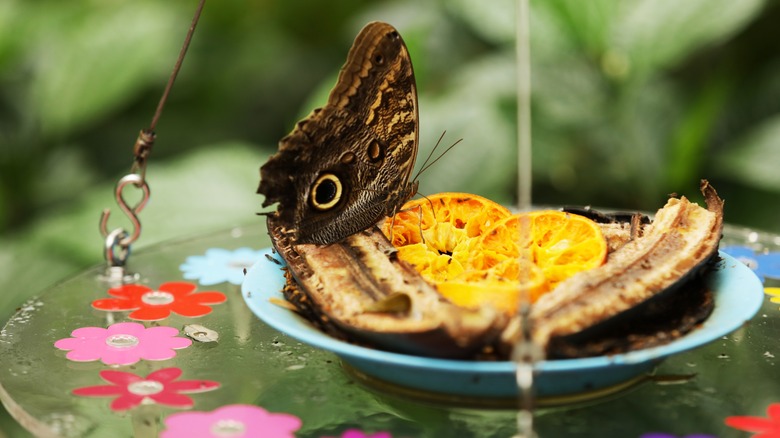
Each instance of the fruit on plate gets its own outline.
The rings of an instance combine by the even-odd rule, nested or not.
[[[706,209],[684,198],[671,198],[649,225],[633,219],[630,225],[610,231],[609,244],[600,244],[595,226],[567,213],[534,212],[516,216],[506,215],[488,201],[475,197],[477,204],[490,211],[481,223],[474,222],[474,210],[458,195],[447,194],[445,202],[456,215],[444,215],[442,227],[427,220],[437,215],[434,211],[424,213],[438,198],[418,201],[417,213],[411,208],[384,229],[401,248],[395,248],[377,227],[350,236],[332,245],[297,244],[292,237],[296,234],[270,214],[267,224],[275,248],[287,262],[288,284],[284,293],[300,313],[330,333],[377,348],[429,356],[448,357],[505,356],[517,337],[519,323],[511,309],[517,305],[499,288],[493,288],[489,281],[508,283],[507,289],[539,296],[531,308],[532,338],[550,358],[602,354],[666,342],[694,328],[712,309],[712,295],[697,282],[715,261],[722,228],[723,202],[706,180],[700,187],[707,203]],[[426,250],[408,250],[435,275],[431,281],[400,256],[404,246],[424,244]],[[501,281],[502,276],[521,278],[527,271],[531,280],[522,288],[513,280]],[[669,323],[637,334],[631,331],[659,321]],[[448,280],[467,284],[448,293],[445,284]],[[486,276],[487,286],[468,289],[481,282],[476,273]],[[508,223],[491,235],[490,230],[501,220]],[[449,245],[428,254],[428,247],[437,248],[443,241]],[[442,255],[449,261],[440,269]],[[466,236],[466,242],[456,242],[458,236]],[[446,267],[457,262],[457,270]],[[464,247],[469,256],[458,253]],[[474,229],[479,236],[468,237]]]

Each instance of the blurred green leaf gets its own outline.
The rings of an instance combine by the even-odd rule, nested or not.
[[[467,0],[455,0],[446,2],[446,7],[454,14],[463,20],[481,36],[487,40],[497,44],[506,43],[513,44],[515,39],[516,5],[515,0],[492,0],[489,6],[482,2]]]
[[[780,114],[767,120],[748,133],[743,139],[737,141],[734,146],[718,156],[716,160],[717,170],[722,174],[761,189],[780,192]]]
[[[570,40],[572,46],[577,48],[592,56],[600,56],[608,45],[610,31],[621,9],[628,2],[616,2],[612,0],[590,0],[585,7],[579,2],[573,2],[569,0],[546,0],[538,3],[538,8],[545,8],[551,11],[558,22],[558,30]]]
[[[40,177],[35,179],[32,185],[32,195],[42,204],[54,204],[70,198],[76,197],[85,191],[96,181],[97,177],[87,161],[82,148],[74,147],[62,147],[54,150],[41,159],[40,163],[42,171]]]
[[[533,66],[532,75],[532,85],[534,117],[551,121],[560,129],[590,126],[603,118],[605,107],[611,103],[608,99],[609,88],[599,70],[592,64],[581,58],[575,57],[560,57],[553,63],[538,63]]]
[[[20,35],[18,27],[19,23],[20,10],[22,6],[21,2],[14,0],[6,0],[0,3],[0,73],[4,66],[10,63],[12,57],[17,50],[17,42]]]
[[[56,137],[75,130],[91,120],[113,110],[141,85],[153,79],[163,87],[165,75],[172,68],[179,46],[189,25],[189,14],[158,2],[144,1],[107,3],[83,2],[42,2],[30,10],[26,19],[33,20],[39,31],[28,55],[34,77],[29,92],[29,112],[45,137]]]
[[[514,60],[501,56],[494,56],[475,61],[455,73],[447,85],[446,92],[434,97],[420,100],[420,139],[419,166],[444,131],[446,135],[438,151],[442,151],[459,138],[464,140],[421,176],[421,191],[428,194],[445,191],[464,191],[483,195],[501,202],[511,202],[512,196],[505,191],[508,186],[513,186],[517,155],[515,147],[516,139],[514,113],[508,114],[503,111],[506,101],[513,105],[515,89]]]
[[[620,3],[623,11],[620,17],[613,21],[614,31],[611,37],[610,47],[626,55],[630,62],[630,68],[637,74],[644,75],[660,69],[668,68],[679,62],[687,55],[706,46],[721,43],[742,29],[763,10],[765,0],[687,0],[683,1],[671,0],[634,0]]]
[[[707,157],[705,152],[708,141],[733,85],[724,73],[720,72],[704,80],[693,101],[683,114],[672,136],[670,144],[669,153],[666,158],[666,176],[668,191],[673,192],[684,189],[685,185],[708,176],[700,174]]]

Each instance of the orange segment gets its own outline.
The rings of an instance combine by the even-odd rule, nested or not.
[[[504,219],[477,241],[478,251],[474,252],[466,265],[472,269],[483,269],[500,270],[506,277],[513,278],[519,271],[518,260],[528,260],[541,269],[544,275],[546,284],[545,291],[552,290],[562,281],[581,271],[594,268],[604,263],[608,249],[606,241],[596,223],[582,216],[551,210],[547,210],[515,215]]]
[[[387,219],[381,229],[398,250],[400,258],[411,264],[446,297],[456,304],[471,307],[477,307],[488,304],[508,313],[516,313],[522,290],[527,292],[532,302],[562,281],[578,272],[601,265],[607,256],[607,244],[597,224],[582,216],[549,210],[513,215],[505,208],[487,199],[475,195],[460,193],[440,193],[430,197],[408,202],[394,219]]]
[[[541,269],[530,263],[523,263],[522,272],[516,271],[520,264],[514,263],[512,267],[516,270],[508,276],[502,269],[471,270],[465,271],[453,280],[436,283],[437,288],[441,294],[457,305],[468,307],[480,307],[487,304],[508,314],[513,314],[517,312],[521,295],[526,292],[531,298],[541,295],[546,289],[545,277]],[[522,281],[517,280],[522,277]]]
[[[399,251],[400,258],[414,265],[425,278],[434,283],[451,279],[464,272],[464,263],[469,259],[475,238],[500,220],[510,215],[509,210],[499,204],[482,197],[471,194],[449,192],[436,194],[429,197],[407,202],[394,219],[388,219],[383,223],[382,231]],[[392,224],[392,237],[389,235]]]

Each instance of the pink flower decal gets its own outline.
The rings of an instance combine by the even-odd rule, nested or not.
[[[225,302],[227,298],[222,292],[210,291],[194,293],[197,287],[195,284],[186,282],[169,282],[163,284],[156,290],[141,285],[131,284],[109,289],[108,294],[116,298],[96,299],[91,305],[97,309],[108,311],[119,311],[134,310],[129,315],[130,319],[150,321],[160,320],[169,316],[171,312],[188,317],[196,317],[206,315],[212,311],[211,305]]]
[[[284,438],[294,438],[294,432],[300,428],[302,423],[299,418],[290,414],[280,413],[270,413],[259,406],[235,404],[224,406],[210,412],[202,412],[194,411],[172,414],[165,419],[166,430],[161,433],[161,438],[192,438],[225,437],[237,438],[245,437]]]
[[[725,424],[739,430],[756,433],[755,438],[780,438],[780,403],[772,403],[767,409],[768,418],[748,416],[732,416],[725,419]]]
[[[111,397],[117,397],[110,403],[110,408],[115,411],[124,411],[135,407],[143,403],[156,403],[178,408],[188,408],[193,406],[193,399],[181,393],[195,393],[209,391],[220,387],[218,382],[203,380],[187,380],[175,381],[182,373],[181,369],[173,367],[158,370],[151,373],[144,378],[132,373],[112,370],[105,370],[100,372],[101,378],[112,384],[86,387],[73,390],[73,394],[82,396]]]
[[[349,429],[344,431],[340,438],[392,438],[392,435],[388,432],[379,432],[372,434],[367,434],[360,430],[356,429]],[[330,438],[328,437],[322,437],[325,438]]]
[[[99,360],[108,365],[130,365],[142,360],[164,360],[172,358],[176,355],[175,349],[186,348],[192,344],[191,340],[176,336],[179,332],[176,328],[163,326],[146,328],[141,324],[132,322],[115,323],[107,328],[95,327],[84,327],[73,330],[71,338],[60,339],[53,344],[56,348],[68,351],[66,357],[73,361],[85,362]]]

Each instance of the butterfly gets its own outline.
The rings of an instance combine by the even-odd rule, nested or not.
[[[298,122],[292,132],[280,140],[278,150],[260,169],[261,179],[257,193],[264,194],[263,208],[278,203],[273,222],[284,227],[296,243],[331,244],[370,227],[385,217],[394,215],[417,191],[418,183],[410,179],[418,151],[418,111],[416,86],[411,59],[407,47],[397,30],[386,22],[370,22],[357,35],[326,104]]]

